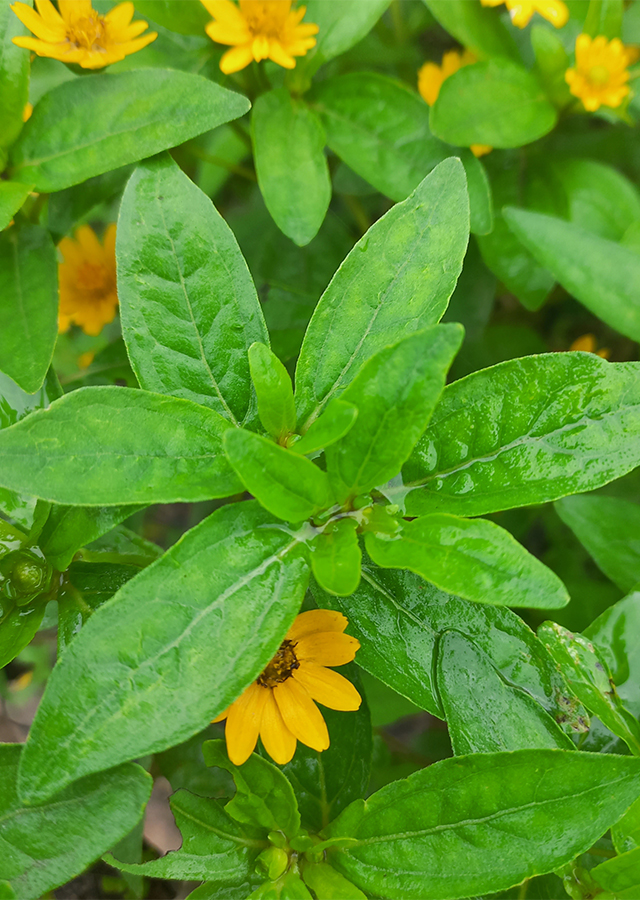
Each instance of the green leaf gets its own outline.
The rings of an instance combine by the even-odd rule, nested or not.
[[[2,149],[9,147],[15,140],[23,127],[23,113],[28,100],[29,88],[30,51],[12,44],[12,37],[28,35],[28,31],[11,9],[9,0],[1,0],[0,5],[0,94],[2,101],[0,108],[0,168],[2,168]],[[5,226],[0,221],[0,230]]]
[[[179,790],[170,797],[171,809],[183,838],[182,846],[160,858],[141,864],[127,864],[108,856],[108,862],[123,872],[146,875],[150,877],[213,881],[217,887],[240,884],[252,876],[255,859],[261,848],[269,844],[256,836],[256,832],[231,818],[216,800],[199,797],[184,790]]]
[[[343,518],[328,524],[323,532],[315,538],[310,547],[311,553],[310,559],[313,574],[323,589],[329,593],[344,596],[352,594],[357,588],[360,580],[361,562],[362,557],[357,532],[358,523],[353,519]]]
[[[90,562],[115,562],[119,564],[145,567],[160,557],[164,551],[160,546],[146,539],[123,525],[117,525],[115,528],[93,541],[79,553],[81,558]]]
[[[128,183],[122,202],[117,234],[118,286],[123,332],[133,369],[143,389],[182,397],[210,407],[235,424],[254,414],[246,349],[255,341],[269,341],[252,278],[231,230],[210,201],[167,155],[138,166]]]
[[[554,609],[566,605],[570,598],[560,579],[513,538],[511,534],[494,523],[483,519],[465,519],[445,514],[431,514],[405,523],[398,537],[389,541],[370,533],[365,536],[365,545],[374,562],[384,567],[407,568],[444,590],[473,601],[516,607]]]
[[[632,753],[640,757],[640,726],[634,716],[626,710],[618,696],[606,662],[592,643],[581,635],[571,633],[555,622],[546,622],[538,630],[538,635],[558,664],[572,689],[586,708],[599,718],[607,728],[627,743]]]
[[[62,572],[67,568],[78,550],[110,530],[142,507],[136,506],[108,507],[86,507],[54,505],[38,538],[38,544],[53,567]]]
[[[640,800],[637,800],[630,808],[627,812],[612,829],[612,839],[617,852],[621,854],[640,847]]]
[[[304,881],[314,892],[316,896],[328,900],[366,900],[366,895],[329,865],[325,863],[306,865],[304,869]]]
[[[360,494],[385,483],[397,475],[428,423],[444,386],[448,369],[462,341],[463,329],[454,323],[432,327],[413,334],[394,344],[379,351],[363,365],[356,377],[341,395],[343,400],[355,406],[359,412],[357,426],[326,450],[327,470],[339,500]]]
[[[365,557],[359,588],[348,598],[335,598],[323,592],[312,582],[312,591],[319,606],[338,610],[349,618],[349,632],[361,642],[357,657],[358,665],[419,706],[440,718],[445,718],[435,682],[436,645],[440,635],[449,629],[454,629],[472,640],[487,656],[506,682],[525,691],[559,722],[566,723],[571,730],[580,730],[581,724],[576,720],[582,712],[545,648],[520,617],[507,608],[473,603],[442,591],[411,572],[378,568]]]
[[[0,484],[13,490],[31,493],[59,504],[104,506],[137,503],[145,504],[201,500],[236,493],[242,490],[222,452],[222,435],[232,426],[222,416],[191,401],[122,387],[103,386],[78,389],[54,402],[48,410],[37,410],[21,422],[0,432]]]
[[[316,113],[301,98],[294,98],[285,87],[261,95],[255,102],[251,120],[251,130],[257,178],[266,206],[279,228],[299,246],[307,245],[317,233],[324,219],[331,197],[331,182],[326,158],[324,152],[325,136],[322,124]],[[291,146],[296,148],[297,164],[291,165]]]
[[[0,231],[4,230],[10,223],[15,213],[22,207],[33,187],[33,185],[12,181],[3,181],[0,181]]]
[[[337,4],[332,0],[307,0],[304,22],[318,24],[319,30],[316,40],[316,45],[298,65],[302,65],[314,71],[322,64],[343,53],[367,35],[390,4],[390,0],[342,0],[342,4]]]
[[[300,439],[292,444],[289,449],[293,452],[303,455],[311,454],[330,446],[345,436],[353,426],[358,415],[358,410],[353,406],[340,400],[334,400],[329,403],[321,416],[312,423],[310,427]]]
[[[4,618],[0,619],[0,669],[12,661],[31,641],[37,632],[44,616],[45,604],[40,604],[36,606],[16,607]]]
[[[620,241],[630,226],[640,219],[640,194],[634,184],[610,166],[588,159],[570,158],[554,162],[551,170],[566,195],[568,207],[568,219],[575,224],[586,228],[591,232],[609,240]]]
[[[557,112],[545,95],[536,77],[522,66],[505,58],[497,58],[460,68],[443,82],[437,100],[431,109],[430,128],[436,136],[449,143],[466,146],[476,143],[486,144],[496,148],[518,147],[536,140],[551,131],[556,124]]]
[[[74,228],[91,216],[93,210],[116,198],[120,199],[125,186],[133,171],[133,166],[125,166],[100,175],[49,196],[47,204],[47,226],[56,235],[62,236],[70,234]]]
[[[593,37],[603,35],[610,40],[621,36],[624,8],[623,0],[590,0],[583,28],[583,32]]]
[[[136,0],[136,11],[142,16],[147,16],[155,22],[163,27],[180,34],[195,35],[203,36],[205,26],[210,20],[210,16],[204,6],[200,3],[193,2],[185,4],[184,0]]]
[[[585,636],[596,645],[611,670],[616,689],[624,704],[636,718],[640,716],[640,642],[636,639],[640,631],[640,592],[634,591],[602,613],[585,631]]]
[[[0,235],[0,295],[2,299],[0,306],[0,368],[28,393],[35,393],[42,385],[51,361],[57,334],[58,294],[58,277],[55,248],[48,232],[36,225],[14,227]]]
[[[402,83],[381,74],[358,72],[337,76],[318,83],[312,94],[313,102],[326,127],[328,146],[356,172],[378,190],[396,201],[404,200],[436,165],[455,154],[463,163],[467,177],[471,215],[471,229],[480,233],[489,232],[492,226],[491,196],[483,166],[468,149],[455,150],[432,135],[429,126],[429,109],[424,100]]]
[[[554,500],[572,493],[594,489],[628,472],[640,463],[640,442],[634,438],[640,431],[640,392],[637,363],[610,364],[592,353],[557,353],[514,359],[470,375],[446,387],[427,429],[403,470],[405,487],[421,487],[407,496],[407,512],[412,515],[441,510],[472,516]]]
[[[292,869],[284,874],[274,882],[269,881],[264,883],[253,891],[247,900],[313,900],[312,896],[298,874]]]
[[[464,173],[458,160],[450,159],[442,163],[428,175],[409,198],[396,206],[374,224],[355,246],[340,267],[316,307],[304,340],[296,372],[296,397],[299,420],[303,434],[332,398],[339,395],[355,377],[364,362],[381,349],[412,333],[437,322],[445,310],[461,269],[468,238],[468,217]]]
[[[176,70],[150,68],[117,73],[89,75],[69,81],[53,88],[39,102],[12,151],[13,170],[19,181],[34,182],[37,191],[54,192],[175,146],[244,114],[249,108],[249,100],[200,76]]]
[[[509,683],[499,672],[487,654],[471,639],[456,631],[447,631],[439,638],[437,653],[437,685],[455,755],[503,751],[511,751],[532,748],[574,750],[574,744],[538,702],[522,689]]]
[[[246,881],[238,885],[221,887],[220,883],[215,881],[207,882],[201,885],[189,894],[187,900],[246,900],[256,886],[262,882],[262,878],[252,873]]]
[[[113,599],[98,609],[65,652],[51,676],[30,733],[21,766],[21,792],[32,801],[47,796],[82,775],[174,745],[197,732],[226,707],[260,674],[279,646],[300,607],[306,587],[307,569],[296,540],[272,522],[254,501],[223,507],[190,531],[162,557],[125,585]],[[73,706],[66,701],[73,694]]]
[[[550,216],[517,208],[508,208],[503,211],[508,225],[541,265],[550,271],[558,282],[592,312],[609,325],[634,340],[640,340],[640,300],[636,287],[640,282],[640,255],[630,248],[590,233],[578,225]]]
[[[45,804],[26,806],[20,801],[17,791],[17,773],[21,750],[20,745],[0,745],[0,880],[7,880],[21,900],[35,900],[60,885],[69,881],[128,833],[140,819],[151,791],[152,779],[141,767],[130,763],[111,770],[105,775],[93,775],[72,785]]]
[[[288,780],[276,766],[254,753],[249,758],[240,768],[229,760],[224,740],[206,741],[202,747],[206,766],[216,766],[224,769],[231,773],[236,787],[236,795],[225,805],[225,812],[238,822],[273,831],[278,831],[291,838],[297,834],[300,828],[300,816],[294,792]]]
[[[265,344],[257,342],[249,348],[248,355],[250,371],[256,394],[260,420],[267,433],[277,440],[283,440],[296,430],[296,415],[292,384],[289,374],[281,362]]]
[[[520,56],[516,44],[509,31],[496,15],[475,3],[471,3],[466,0],[425,0],[427,7],[442,27],[458,40],[461,44],[474,52],[479,58],[508,57],[519,61]]]
[[[617,756],[536,749],[494,754],[477,754],[437,762],[407,778],[384,787],[364,801],[357,801],[324,831],[327,838],[355,838],[346,846],[332,848],[329,854],[331,864],[364,891],[399,900],[449,900],[500,891],[533,876],[550,872],[587,850],[620,816],[637,796],[640,760]]]
[[[590,874],[597,884],[617,900],[632,900],[640,894],[640,847],[622,855],[604,862],[590,870]]]
[[[244,486],[263,506],[280,519],[296,523],[309,518],[318,512],[332,505],[332,495],[327,474],[305,457],[293,454],[263,437],[244,430],[235,429],[228,431],[224,441],[225,452],[231,464]]]

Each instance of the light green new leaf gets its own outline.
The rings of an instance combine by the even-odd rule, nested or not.
[[[343,876],[329,865],[325,863],[306,865],[304,869],[304,875],[305,883],[309,885],[317,897],[321,897],[325,900],[366,900],[366,895],[357,888]]]
[[[310,546],[311,554],[310,559],[313,574],[322,588],[329,593],[347,597],[356,590],[360,581],[361,563],[362,556],[357,533],[357,522],[353,519],[340,519],[326,526],[322,534],[318,535]]]
[[[106,858],[109,863],[124,872],[158,878],[213,881],[217,888],[236,885],[250,878],[253,872],[255,858],[263,847],[268,846],[267,841],[258,837],[255,831],[236,821],[228,815],[217,800],[200,797],[185,790],[179,790],[170,797],[171,810],[184,840],[180,849],[169,852],[163,857],[140,864],[131,864],[120,862],[111,856]],[[217,896],[225,897],[221,891]]]
[[[552,130],[557,121],[557,112],[546,96],[535,76],[522,66],[505,58],[496,58],[461,68],[443,82],[437,100],[431,109],[430,124],[432,132],[443,140],[456,145],[469,146],[475,143],[486,144],[496,148],[518,147],[536,140]]]
[[[574,750],[575,745],[542,706],[523,689],[508,682],[498,671],[488,655],[471,639],[457,631],[447,631],[439,638],[437,650],[437,685],[455,755],[461,754],[520,750],[530,748]]]
[[[474,373],[446,387],[428,427],[403,470],[404,486],[419,486],[407,496],[407,511],[412,515],[441,510],[472,516],[554,500],[569,494],[595,489],[635,468],[640,462],[640,363],[609,363],[592,354],[573,353],[535,355],[513,360]]]
[[[640,591],[634,591],[601,614],[584,632],[585,636],[594,643],[608,664],[618,693],[625,705],[636,718],[640,717],[640,642],[638,638],[640,631]]]
[[[604,891],[609,892],[606,896],[615,900],[635,900],[640,894],[640,847],[622,855],[604,862],[590,870],[590,875]]]
[[[444,514],[431,514],[406,523],[397,538],[386,540],[370,533],[365,536],[366,550],[378,565],[388,568],[408,568],[443,590],[473,601],[515,607],[554,609],[566,605],[570,598],[560,579],[513,538],[511,534],[494,523],[483,519],[466,519]]]
[[[316,41],[316,45],[298,65],[307,65],[314,72],[321,64],[343,53],[367,35],[390,4],[390,0],[343,0],[339,4],[332,0],[309,0],[305,5],[307,10],[303,22],[317,24],[319,29]]]
[[[88,507],[53,505],[38,539],[38,544],[53,567],[62,572],[67,568],[78,550],[107,532],[142,507],[137,506]]]
[[[480,4],[462,0],[425,0],[427,7],[443,28],[459,41],[462,45],[475,53],[479,58],[506,57],[520,61],[520,56],[516,44],[507,28],[493,12],[482,8]]]
[[[254,753],[249,758],[240,768],[229,760],[224,740],[205,741],[202,749],[206,765],[220,767],[231,773],[236,789],[235,795],[225,806],[225,812],[238,822],[272,831],[280,831],[290,838],[294,837],[300,829],[300,815],[292,786],[279,769],[272,763]]]
[[[22,206],[33,188],[32,184],[25,184],[18,182],[0,180],[0,231],[4,230],[10,223],[14,215]]]
[[[300,607],[307,585],[307,564],[302,560],[296,539],[272,523],[272,519],[253,501],[223,507],[182,537],[163,557],[127,583],[112,599],[97,610],[65,652],[52,673],[30,733],[21,764],[20,792],[31,801],[47,797],[82,775],[177,744],[202,729],[242,693],[272,658]],[[72,707],[66,702],[71,693],[75,699]]]
[[[640,255],[631,248],[593,234],[576,224],[550,216],[517,208],[505,208],[504,215],[508,225],[541,265],[550,271],[559,283],[588,309],[609,325],[634,340],[640,340]]]
[[[14,226],[0,235],[0,358],[0,370],[8,375],[28,393],[35,393],[42,385],[51,361],[57,336],[58,294],[58,277],[55,247],[48,231],[36,225],[24,225],[19,228]]]
[[[97,858],[124,837],[139,821],[151,792],[152,780],[142,767],[130,763],[111,770],[107,773],[84,778],[53,797],[50,802],[35,806],[25,806],[19,799],[16,782],[21,746],[4,744],[0,748],[0,881],[7,881],[21,900],[36,900],[80,873]]]
[[[480,754],[443,760],[383,788],[364,801],[356,801],[324,831],[327,838],[356,838],[345,846],[331,848],[328,857],[331,864],[364,891],[396,900],[452,900],[501,891],[533,876],[550,872],[587,850],[619,818],[637,796],[640,760],[607,754],[592,754],[539,749],[493,754]]]
[[[291,379],[285,367],[273,352],[264,344],[256,342],[249,348],[248,357],[251,376],[256,394],[259,418],[265,430],[276,440],[288,437],[296,429],[296,414]]]
[[[11,0],[0,0],[0,96],[2,100],[0,107],[0,168],[2,168],[2,150],[10,146],[18,136],[23,125],[23,113],[28,100],[29,86],[30,54],[28,49],[18,47],[12,43],[12,38],[30,33],[10,8]],[[0,229],[5,227],[0,221]]]
[[[334,396],[338,396],[356,376],[363,363],[381,349],[416,331],[438,322],[445,310],[461,269],[468,239],[468,208],[464,172],[459,160],[449,159],[440,164],[421,183],[407,200],[395,206],[372,226],[344,260],[318,303],[306,333],[296,371],[296,398],[299,420],[303,434]]]
[[[0,484],[13,490],[30,494],[65,505],[97,506],[181,502],[229,496],[242,490],[222,450],[223,433],[234,426],[217,413],[190,401],[123,387],[84,387],[66,395],[45,410],[37,410],[11,428],[0,431]]]
[[[274,881],[266,881],[252,892],[246,900],[313,900],[312,896],[297,872],[292,869],[282,875]]]
[[[251,129],[257,178],[266,206],[279,228],[299,246],[305,246],[315,237],[324,219],[331,197],[331,183],[328,166],[324,151],[325,136],[322,124],[316,113],[301,98],[294,98],[285,87],[261,95],[255,102],[251,119]],[[292,166],[291,147],[296,147],[296,164]]]
[[[447,372],[463,338],[463,328],[456,324],[431,326],[379,351],[363,365],[358,374],[341,396],[358,409],[358,424],[338,441],[330,446],[326,453],[328,473],[339,499],[343,500],[384,484],[397,475],[427,425],[444,386]]]
[[[301,438],[293,443],[289,449],[293,452],[303,455],[314,453],[329,446],[345,436],[353,426],[358,415],[358,410],[353,406],[340,400],[334,400],[329,403],[321,416],[312,423],[310,427]]]
[[[52,89],[40,100],[12,152],[13,172],[19,181],[35,183],[36,190],[48,192],[58,191],[92,177],[163,151],[244,114],[251,106],[245,97],[225,89],[206,78],[177,70],[150,68],[117,73],[88,75],[64,83]]]
[[[118,290],[123,331],[131,363],[141,387],[148,390],[182,397],[210,407],[236,424],[254,414],[246,349],[255,341],[269,341],[253,281],[231,230],[206,196],[167,155],[150,161],[135,169],[123,196],[117,232]]]
[[[224,448],[230,463],[247,490],[268,510],[280,519],[296,523],[309,518],[321,510],[331,506],[333,501],[329,480],[325,472],[305,457],[293,454],[264,437],[244,430],[234,429],[227,432],[224,441]]]

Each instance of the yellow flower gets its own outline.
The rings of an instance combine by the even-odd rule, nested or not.
[[[107,227],[102,245],[91,227],[84,225],[76,230],[75,239],[65,238],[58,245],[64,261],[59,264],[60,307],[59,314],[59,332],[67,331],[72,323],[78,324],[88,335],[98,335],[104,326],[114,319],[118,303],[116,284],[116,271],[115,248],[116,225],[112,224]]]
[[[306,10],[302,5],[291,11],[291,0],[239,0],[239,7],[230,0],[201,0],[205,7],[215,19],[206,26],[206,31],[211,40],[233,47],[221,58],[220,67],[224,73],[229,74],[243,69],[254,60],[258,62],[267,58],[287,69],[295,68],[295,56],[304,56],[316,43],[314,36],[319,30],[317,25],[309,23],[300,24]]]
[[[462,53],[456,50],[451,50],[444,53],[440,67],[435,62],[427,62],[421,67],[418,73],[418,91],[429,106],[433,105],[437,99],[442,83],[451,75],[464,66],[477,62],[477,58],[469,51],[465,49]],[[477,158],[488,153],[493,149],[490,145],[474,144],[469,147]]]
[[[329,736],[325,722],[314,701],[336,710],[357,710],[361,703],[361,697],[351,683],[342,676],[326,667],[343,665],[353,660],[360,645],[356,639],[343,633],[348,623],[346,618],[338,612],[327,610],[313,610],[298,615],[276,654],[257,680],[250,685],[237,700],[213,721],[217,722],[226,718],[226,740],[229,757],[234,764],[242,765],[252,753],[259,737],[270,756],[280,765],[290,761],[295,752],[297,740],[319,752],[329,747]]]
[[[506,3],[512,23],[519,28],[523,28],[528,24],[535,12],[537,12],[557,28],[563,27],[569,19],[569,11],[563,0],[481,0],[482,5],[494,7]]]
[[[17,46],[30,49],[40,56],[53,58],[68,63],[75,63],[86,69],[98,69],[118,61],[146,46],[158,36],[153,31],[143,37],[137,37],[148,27],[145,21],[131,22],[134,11],[133,2],[123,2],[113,8],[104,16],[100,16],[91,6],[91,0],[58,0],[59,13],[50,0],[36,0],[37,12],[25,3],[16,2],[10,8],[36,37],[16,37],[12,39]]]
[[[26,122],[31,116],[33,112],[33,105],[29,102],[27,102],[23,110],[22,117],[23,122]]]
[[[598,110],[601,105],[613,108],[619,107],[630,91],[628,67],[638,58],[638,51],[631,47],[625,47],[617,37],[609,42],[605,36],[598,36],[593,39],[588,34],[580,34],[576,41],[576,67],[566,70],[565,79],[569,86],[571,94],[581,99],[585,109],[591,112]]]
[[[576,339],[569,348],[570,351],[581,351],[590,353],[594,353],[604,359],[609,359],[611,352],[609,348],[603,348],[599,350],[596,350],[597,344],[595,336],[592,334],[585,334]]]

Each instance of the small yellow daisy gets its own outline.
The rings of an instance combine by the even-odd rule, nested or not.
[[[568,8],[562,0],[481,0],[482,5],[493,7],[506,3],[512,23],[517,27],[524,29],[536,12],[556,27],[561,28],[566,24],[569,18]]]
[[[102,245],[91,227],[85,224],[76,230],[74,238],[64,238],[58,246],[64,260],[59,265],[59,287],[60,291],[59,332],[66,331],[73,324],[78,324],[88,335],[98,335],[104,326],[114,319],[118,303],[116,284],[116,268],[115,249],[116,225],[112,224],[106,229]]]
[[[593,38],[586,34],[582,34],[577,38],[575,51],[576,65],[566,71],[565,75],[571,94],[581,99],[586,111],[595,112],[602,106],[614,108],[619,107],[630,92],[628,66],[638,59],[638,52],[636,48],[624,46],[618,38],[608,41],[606,37],[601,35]]]

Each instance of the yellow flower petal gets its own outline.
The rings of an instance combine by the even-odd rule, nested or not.
[[[104,262],[104,253],[103,248],[92,228],[87,225],[82,225],[75,231],[75,239],[79,244],[85,258],[90,262],[94,264],[99,265]]]
[[[358,709],[362,702],[359,693],[349,681],[337,672],[314,664],[307,663],[302,665],[293,672],[293,678],[305,688],[313,700],[335,710],[353,711]]]
[[[63,18],[50,0],[35,0],[36,7],[38,12],[47,23],[52,27],[66,26],[65,25]]]
[[[347,618],[341,612],[323,609],[316,609],[299,614],[286,635],[286,639],[293,641],[299,641],[304,637],[314,633],[337,632],[344,632],[348,624]]]
[[[315,663],[321,666],[340,666],[352,661],[357,651],[360,647],[360,643],[355,638],[345,634],[336,632],[316,633],[302,638],[296,643],[295,652],[297,659],[301,662]]]
[[[285,68],[290,69],[294,68],[296,63],[294,57],[287,53],[277,41],[270,41],[269,48],[267,56],[275,63]],[[294,49],[296,45],[289,45],[290,49]]]
[[[134,5],[130,0],[126,0],[110,10],[105,16],[105,20],[112,29],[120,31],[128,27],[133,17],[134,11]],[[143,25],[142,31],[148,26],[146,22],[141,21],[135,25]]]
[[[570,351],[580,351],[593,353],[596,348],[596,337],[592,334],[585,334],[575,340],[570,347]]]
[[[293,735],[304,744],[320,752],[328,748],[330,742],[327,728],[321,714],[306,689],[292,677],[273,688],[273,693],[277,704],[285,723]]]
[[[420,69],[418,73],[418,89],[420,94],[428,105],[433,105],[437,99],[444,77],[440,66],[433,62],[426,62]]]
[[[276,763],[283,765],[291,760],[295,752],[297,742],[296,738],[287,727],[277,704],[272,690],[268,690],[262,717],[260,731],[260,737],[266,751]]]
[[[65,21],[69,23],[73,23],[82,18],[87,18],[91,16],[92,10],[91,0],[58,0],[58,5],[60,13]],[[36,0],[36,3],[42,2],[42,0]]]
[[[493,147],[489,145],[479,144],[471,144],[470,147],[471,152],[478,158],[492,152]]]
[[[64,40],[65,36],[65,26],[61,19],[59,25],[52,25],[45,21],[37,12],[27,5],[21,2],[17,2],[11,5],[12,10],[24,25],[39,38],[46,41],[57,42]]]
[[[232,705],[229,709],[225,731],[227,750],[230,760],[236,765],[242,765],[252,753],[258,740],[263,711],[270,691],[253,682],[245,691]]]
[[[231,74],[244,68],[252,62],[253,56],[250,45],[234,47],[223,55],[220,61],[220,68],[223,73],[227,74]]]

